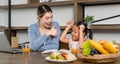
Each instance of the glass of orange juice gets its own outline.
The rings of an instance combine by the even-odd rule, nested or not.
[[[70,49],[71,53],[75,54],[76,55],[78,53],[79,49],[79,44],[75,42],[70,45]]]
[[[22,46],[22,50],[23,54],[30,54],[30,48],[29,44],[25,44]]]

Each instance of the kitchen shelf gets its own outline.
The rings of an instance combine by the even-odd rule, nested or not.
[[[12,9],[17,9],[30,8],[37,8],[37,6],[39,6],[41,4],[47,4],[51,6],[61,6],[74,5],[74,2],[72,1],[61,1],[57,2],[49,2],[37,3],[28,4],[24,4],[12,5],[11,6]],[[8,9],[8,6],[0,6],[1,9]]]
[[[28,8],[35,8],[41,4],[47,4],[51,6],[60,6],[73,5],[76,3],[82,4],[86,6],[95,5],[101,5],[114,4],[120,4],[120,0],[79,0],[75,1],[64,1],[50,2],[37,3],[25,4],[12,5],[11,8],[14,9]],[[8,8],[7,4],[6,6],[0,6],[1,9],[8,9]]]
[[[92,29],[120,29],[120,25],[94,25],[89,27]],[[28,30],[28,27],[26,26],[13,26],[12,25],[11,30]],[[64,30],[66,26],[60,26],[61,30]],[[5,30],[9,29],[7,28],[9,27],[5,27]]]
[[[29,28],[26,26],[13,26],[12,25],[11,30],[27,30]],[[64,30],[66,26],[60,26],[61,30]],[[8,30],[8,27],[5,27],[5,30]]]
[[[27,31],[28,29],[28,27],[26,26],[13,26],[11,27],[12,35],[12,36],[16,36],[16,32],[22,30],[23,32],[23,30]],[[4,30],[0,30],[0,31],[4,31],[7,35],[8,33],[8,27],[5,27]],[[65,26],[60,26],[61,30],[64,30],[65,28]]]
[[[77,0],[77,3],[82,4],[86,6],[97,5],[106,5],[111,4],[109,5],[114,4],[120,4],[120,0]]]
[[[120,29],[120,25],[108,25],[104,26],[106,25],[102,26],[96,26],[98,25],[94,26],[90,26],[90,27],[93,31],[94,30],[102,29],[100,30],[107,29],[105,30],[112,29],[116,29],[114,30]]]
[[[11,30],[27,30],[29,28],[26,26],[13,26],[12,25]],[[5,27],[5,30],[9,29],[7,28],[9,27]]]
[[[27,31],[28,29],[28,27],[26,26],[12,26],[11,29],[11,35],[12,37],[16,37],[17,31],[22,31],[20,30],[24,31],[23,30]],[[8,27],[6,27],[5,26],[4,31],[7,37],[8,35]]]

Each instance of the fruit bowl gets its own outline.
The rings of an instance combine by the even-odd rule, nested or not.
[[[77,55],[78,59],[79,59],[86,62],[99,63],[104,63],[113,62],[117,60],[120,56],[120,50],[118,53],[112,54],[98,54],[86,56],[82,55],[84,54],[78,53]]]

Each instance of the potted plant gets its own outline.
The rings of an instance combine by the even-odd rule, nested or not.
[[[85,22],[85,24],[86,22],[88,26],[91,26],[92,24],[92,22],[94,19],[93,20],[94,16],[91,16],[87,15],[84,20]]]

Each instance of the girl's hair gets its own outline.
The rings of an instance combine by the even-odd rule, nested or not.
[[[45,4],[41,4],[43,5],[38,6],[37,13],[37,15],[40,15],[40,17],[43,17],[46,12],[51,12],[52,14],[52,10],[50,6]]]
[[[84,33],[85,31],[85,36],[91,39],[93,39],[93,35],[91,29],[88,29],[87,24],[83,22],[77,22],[73,25],[79,26],[78,27],[83,24],[85,26]]]

